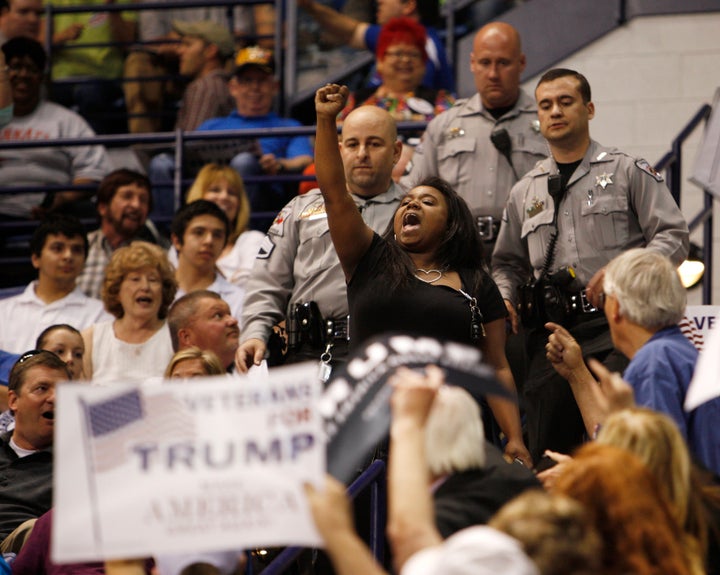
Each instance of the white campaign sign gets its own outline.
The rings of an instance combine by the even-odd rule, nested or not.
[[[52,558],[58,563],[137,557],[193,551],[208,551],[289,545],[315,546],[320,543],[303,493],[303,482],[322,484],[325,467],[325,447],[321,419],[316,407],[321,392],[316,363],[274,369],[265,382],[239,378],[207,378],[148,387],[128,386],[100,387],[68,383],[58,387],[55,445],[55,472]]]
[[[702,348],[694,374],[686,395],[684,407],[688,413],[705,402],[720,396],[720,330],[718,326],[720,322],[720,306],[688,306],[686,310],[686,317],[690,319],[693,327],[701,332],[703,337]]]

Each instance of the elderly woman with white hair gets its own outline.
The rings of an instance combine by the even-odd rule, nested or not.
[[[614,346],[631,360],[622,376],[632,387],[637,405],[667,414],[675,421],[695,456],[714,472],[720,472],[720,427],[715,424],[720,419],[720,399],[707,402],[688,414],[682,408],[698,355],[697,350],[683,334],[677,324],[683,316],[686,305],[686,294],[675,267],[665,256],[651,250],[637,248],[623,253],[611,261],[606,269],[601,300],[608,322]],[[584,362],[581,348],[563,327],[549,322],[545,327],[553,332],[548,339],[547,356],[557,371],[568,380],[574,393],[589,432],[602,422],[606,416],[592,391],[595,381]]]
[[[425,429],[425,448],[433,495],[433,503],[436,527],[444,538],[466,527],[486,523],[504,504],[527,489],[541,486],[532,471],[518,463],[508,463],[499,449],[485,440],[480,405],[465,389],[454,386],[443,386],[439,390],[431,408]]]

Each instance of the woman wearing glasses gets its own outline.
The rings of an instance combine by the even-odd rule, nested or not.
[[[349,95],[347,104],[337,117],[340,123],[356,107],[362,105],[373,105],[385,109],[398,121],[428,121],[453,106],[454,98],[447,90],[423,87],[422,83],[428,57],[426,50],[426,30],[420,23],[410,18],[401,17],[389,20],[381,29],[376,50],[377,71],[383,83],[375,89],[361,89]],[[393,174],[396,180],[403,174],[421,135],[421,133],[404,134],[403,152]]]

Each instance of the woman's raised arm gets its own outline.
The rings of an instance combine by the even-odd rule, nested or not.
[[[328,83],[317,91],[315,101],[317,117],[315,152],[316,173],[318,184],[324,199],[332,240],[347,279],[351,277],[360,260],[369,247],[373,236],[373,230],[365,224],[353,198],[348,190],[343,163],[339,148],[336,121],[337,115],[345,106],[349,92],[347,87]]]

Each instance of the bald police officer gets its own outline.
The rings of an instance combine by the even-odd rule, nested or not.
[[[248,281],[242,317],[243,339],[237,354],[237,367],[244,372],[253,364],[259,364],[265,355],[273,326],[286,318],[290,348],[287,362],[322,358],[324,367],[346,355],[349,330],[345,278],[331,240],[324,203],[318,188],[294,199],[281,210],[270,228],[258,255],[258,260]],[[340,146],[348,189],[357,203],[365,221],[378,233],[383,233],[403,196],[402,189],[391,181],[391,172],[401,152],[394,119],[385,111],[375,106],[362,106],[350,113],[343,124]]]
[[[634,247],[644,247],[660,252],[678,265],[687,257],[689,241],[687,224],[659,174],[645,160],[638,160],[611,148],[605,148],[590,138],[589,121],[595,115],[589,85],[584,76],[572,70],[554,69],[541,76],[535,92],[541,129],[550,146],[552,155],[527,174],[512,189],[492,259],[493,277],[504,297],[515,328],[518,320],[515,307],[520,303],[528,333],[529,370],[524,390],[530,452],[536,462],[546,449],[568,452],[583,440],[583,422],[567,382],[555,373],[545,354],[548,333],[544,328],[544,322],[551,321],[565,325],[587,353],[602,361],[613,370],[622,370],[628,359],[613,350],[607,320],[600,310],[602,283],[605,265],[621,252]]]
[[[500,218],[511,188],[517,180],[549,154],[548,146],[539,130],[534,99],[520,89],[520,76],[526,64],[518,32],[510,25],[502,22],[493,22],[481,28],[475,36],[469,62],[478,92],[469,99],[460,100],[449,110],[439,115],[430,122],[421,143],[415,151],[411,172],[400,181],[405,186],[412,187],[429,175],[437,175],[448,181],[465,200],[478,220],[479,228],[488,248],[486,254],[489,259],[500,222]]]

